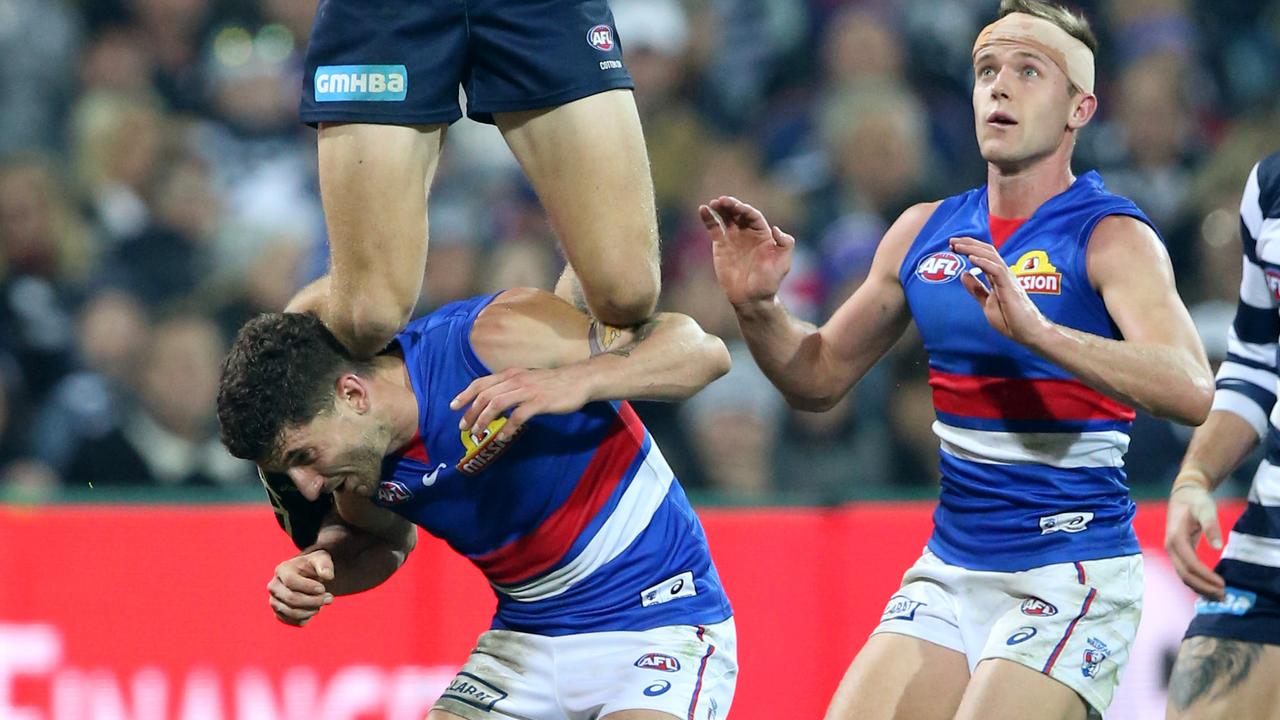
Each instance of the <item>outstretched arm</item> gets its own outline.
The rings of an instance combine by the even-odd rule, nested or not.
[[[591,401],[633,399],[673,401],[687,398],[729,370],[729,357],[722,340],[703,331],[691,317],[672,313],[660,313],[635,328],[617,328],[596,321],[558,297],[542,290],[522,289],[504,292],[478,315],[471,332],[472,349],[493,374],[476,380],[451,402],[454,410],[469,405],[462,422],[478,434],[497,416],[511,410],[510,418],[500,433],[502,439],[513,434],[534,414],[574,412]]]
[[[303,626],[325,606],[333,602],[334,596],[358,593],[375,587],[389,578],[403,563],[416,544],[416,530],[408,521],[353,493],[335,492],[335,507],[320,529],[316,542],[294,557],[279,564],[268,586],[271,607],[280,621],[295,626]]]
[[[1056,364],[1101,393],[1156,415],[1190,425],[1200,425],[1208,415],[1213,393],[1213,381],[1204,350],[1189,315],[1176,292],[1170,262],[1161,242],[1147,225],[1130,217],[1111,216],[1098,223],[1087,251],[1088,272],[1123,340],[1112,340],[1054,323],[1045,318],[1027,295],[993,246],[968,237],[952,239],[953,251],[967,255],[989,285],[967,272],[961,281],[983,308],[988,321],[1000,332]]]
[[[825,410],[835,405],[903,333],[911,317],[897,273],[903,258],[920,230],[936,208],[936,203],[916,205],[905,212],[883,237],[866,280],[820,329],[791,316],[776,294],[788,270],[795,239],[776,226],[770,226],[761,211],[732,197],[720,197],[699,209],[713,244],[713,256],[718,280],[734,308],[741,330],[756,362],[793,407],[805,410]]]

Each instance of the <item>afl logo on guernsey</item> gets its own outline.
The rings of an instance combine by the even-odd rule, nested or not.
[[[1266,282],[1272,294],[1273,299],[1280,300],[1280,270],[1269,268],[1264,269]]]
[[[384,504],[391,505],[399,504],[411,498],[411,494],[406,485],[400,481],[390,480],[385,480],[380,483],[377,492],[377,499]]]
[[[922,259],[916,270],[916,275],[925,282],[937,284],[948,282],[958,277],[966,267],[967,263],[965,259],[953,253],[947,252],[936,252]]]
[[[1049,260],[1047,253],[1041,250],[1026,252],[1010,268],[1020,286],[1029,294],[1052,294],[1056,295],[1061,293],[1061,274],[1058,270]]]
[[[612,28],[608,25],[597,25],[590,29],[587,35],[587,42],[596,49],[605,52],[613,50],[615,46]]]

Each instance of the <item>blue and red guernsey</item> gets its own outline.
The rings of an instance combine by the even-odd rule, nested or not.
[[[456,302],[413,322],[397,337],[419,405],[419,436],[400,454],[386,458],[376,502],[440,537],[482,570],[499,598],[493,627],[547,635],[643,629],[675,624],[708,624],[726,620],[732,613],[710,556],[703,529],[665,459],[628,403],[595,402],[573,414],[536,416],[513,438],[500,443],[494,439],[505,418],[495,421],[480,439],[457,428],[463,412],[451,410],[448,403],[474,379],[491,373],[474,354],[469,335],[476,317],[494,295]]]
[[[1019,225],[992,221],[985,186],[943,201],[920,232],[903,261],[899,275],[928,355],[941,457],[941,493],[929,546],[945,562],[977,570],[1019,571],[1048,564],[1112,557],[1140,552],[1131,523],[1136,508],[1128,495],[1123,467],[1134,410],[1081,383],[1063,369],[999,334],[986,320],[978,303],[964,289],[959,277],[971,267],[966,257],[950,252],[949,239],[966,236],[993,243],[1031,299],[1051,322],[1114,340],[1120,335],[1086,273],[1086,246],[1098,222],[1110,215],[1126,215],[1151,223],[1132,202],[1108,192],[1096,172],[1088,172]],[[1016,228],[1006,237],[992,237],[991,227]]]

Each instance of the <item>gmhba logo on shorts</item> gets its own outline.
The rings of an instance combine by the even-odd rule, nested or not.
[[[341,65],[337,66],[321,66],[317,68],[314,77],[314,97],[316,102],[355,101],[403,101],[407,93],[407,68],[403,65]]]

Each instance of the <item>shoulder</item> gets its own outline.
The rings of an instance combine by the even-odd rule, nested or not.
[[[915,204],[903,212],[886,232],[876,252],[875,264],[880,265],[883,270],[895,274],[921,231],[927,224],[944,201],[939,200]]]
[[[554,293],[534,288],[518,288],[502,292],[478,314],[470,330],[470,343],[477,357],[494,373],[510,367],[554,367],[564,356],[564,346],[577,338],[585,338],[591,319]]]
[[[1095,287],[1100,287],[1110,278],[1128,277],[1133,278],[1139,275],[1171,275],[1171,266],[1167,250],[1153,228],[1141,219],[1128,215],[1115,214],[1106,216],[1096,224],[1089,239],[1086,255],[1086,261],[1089,275]]]

